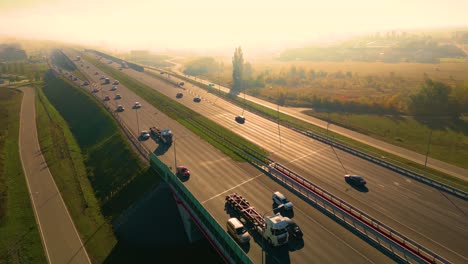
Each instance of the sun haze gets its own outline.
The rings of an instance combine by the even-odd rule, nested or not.
[[[0,5],[0,35],[65,41],[90,45],[104,45],[125,49],[134,48],[157,49],[212,49],[231,48],[238,45],[249,47],[280,47],[292,44],[301,44],[323,39],[359,33],[367,33],[385,30],[399,30],[430,27],[461,26],[468,25],[467,15],[468,1],[462,0],[413,0],[409,1],[391,0],[378,1],[372,0],[344,1],[333,0],[325,1],[295,0],[285,1],[257,0],[222,1],[204,0],[190,1],[174,0],[170,1],[150,0],[80,0],[1,0]]]

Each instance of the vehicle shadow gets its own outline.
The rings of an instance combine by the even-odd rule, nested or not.
[[[167,144],[161,143],[157,141],[156,141],[158,144],[158,146],[153,153],[157,156],[160,156],[166,153],[170,147],[171,145],[172,144]]]
[[[369,190],[366,186],[359,186],[352,184],[347,184],[356,190],[360,192],[366,193],[370,191]]]

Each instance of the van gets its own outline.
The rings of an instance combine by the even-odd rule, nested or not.
[[[236,218],[230,218],[227,222],[227,229],[229,234],[233,237],[240,243],[248,243],[250,240],[250,234],[249,234],[240,220]]]

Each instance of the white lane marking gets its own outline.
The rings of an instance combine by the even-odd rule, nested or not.
[[[260,174],[239,184],[228,189],[213,196],[204,201],[201,202],[201,204],[203,204],[215,198],[220,196],[221,195],[234,189],[251,181],[256,179],[261,176],[265,174],[262,173]]]

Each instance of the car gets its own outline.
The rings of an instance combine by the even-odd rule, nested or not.
[[[117,81],[116,79],[113,83],[113,85],[118,85],[119,83],[118,79]]]
[[[216,85],[212,83],[209,83],[208,86],[213,87]]]
[[[227,229],[229,234],[233,237],[240,243],[247,243],[250,241],[251,237],[247,230],[243,224],[240,220],[234,217],[229,219],[228,220],[226,224]]]
[[[183,93],[177,93],[176,96],[176,98],[182,98],[183,97]]]
[[[166,72],[162,71],[161,70],[160,74],[164,74]]]
[[[100,91],[99,90],[98,88],[93,88],[92,93],[96,93]]]
[[[366,182],[364,178],[360,176],[356,175],[354,175],[348,174],[344,176],[345,181],[350,184],[352,184],[358,186],[362,186],[366,185]]]
[[[117,89],[117,87],[116,86],[112,86],[110,90],[112,91],[116,91]]]
[[[95,75],[99,75],[99,72],[95,72]]]
[[[135,102],[133,106],[134,110],[135,109],[141,108],[141,103],[139,102]]]
[[[184,82],[179,82],[178,84],[179,86],[183,86],[184,84]]]
[[[193,101],[196,102],[201,102],[201,98],[197,96],[198,97],[194,97]]]
[[[235,119],[235,121],[242,124],[243,123],[245,123],[245,117],[243,116],[236,116]]]
[[[85,81],[83,82],[83,86],[85,86],[89,85],[89,82]]]
[[[109,101],[110,99],[110,98],[107,94],[104,98],[104,101]]]
[[[293,204],[287,199],[285,195],[278,191],[277,191],[273,193],[272,198],[276,206],[281,206],[285,209],[288,210],[292,210],[293,208]]]
[[[142,140],[146,140],[150,138],[150,136],[149,132],[144,130],[145,131],[141,131],[140,137]]]
[[[177,166],[176,169],[176,174],[180,177],[182,177],[186,178],[190,177],[190,171],[184,166]]]
[[[106,78],[103,74],[100,78],[100,80],[105,79]]]
[[[299,226],[291,219],[287,217],[285,217],[285,219],[288,224],[286,228],[288,232],[290,239],[291,237],[295,239],[300,240],[303,238],[303,233]]]
[[[115,99],[120,99],[123,97],[119,94],[116,94]]]
[[[120,112],[121,112],[125,110],[123,106],[122,105],[118,105],[117,107],[117,111]]]

